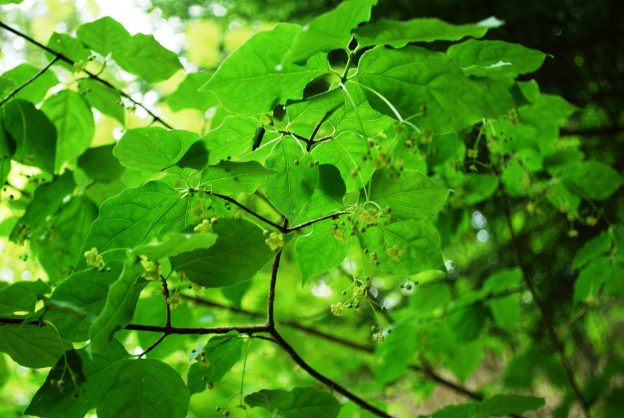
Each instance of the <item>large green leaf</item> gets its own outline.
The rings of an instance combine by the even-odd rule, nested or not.
[[[189,402],[189,393],[180,376],[174,369],[162,362],[150,359],[126,360],[119,371],[116,381],[104,395],[97,408],[97,415],[101,418],[185,418]]]
[[[442,261],[439,236],[434,226],[429,221],[419,221],[411,219],[392,223],[388,225],[380,225],[368,228],[363,232],[357,232],[362,247],[367,250],[371,258],[379,262],[379,269],[388,273],[405,276],[422,272],[426,270],[444,270],[444,266]]]
[[[543,63],[546,55],[542,52],[519,45],[500,41],[485,41],[469,40],[449,47],[447,54],[457,62],[466,75],[484,76],[488,77],[515,76],[536,71]]]
[[[139,33],[129,38],[122,44],[117,46],[113,52],[113,56],[116,62],[125,70],[138,76],[148,82],[156,82],[168,79],[176,72],[182,68],[178,58],[177,54],[165,48],[151,35],[147,35]]]
[[[284,137],[276,143],[265,163],[267,168],[274,171],[274,175],[265,180],[264,189],[267,197],[280,212],[290,219],[294,219],[299,212],[310,199],[313,193],[318,180],[318,169],[310,156],[295,139]]]
[[[99,215],[92,225],[88,236],[83,247],[82,253],[95,247],[100,253],[113,250],[125,257],[125,249],[148,243],[152,239],[169,232],[176,232],[181,230],[191,222],[187,217],[187,212],[193,197],[185,197],[176,190],[161,182],[151,182],[137,188],[130,188],[118,195],[107,200],[102,204]],[[114,253],[104,257],[106,259],[116,258]],[[79,267],[85,267],[85,260],[80,260]]]
[[[188,386],[191,394],[198,393],[206,389],[206,385],[213,385],[221,380],[226,373],[239,361],[242,355],[243,341],[236,332],[230,335],[218,336],[212,337],[204,347],[199,352],[194,363],[190,366],[188,377]]]
[[[77,37],[88,47],[104,56],[117,50],[125,48],[126,44],[131,40],[131,36],[125,28],[118,22],[109,16],[105,16],[95,21],[83,24],[77,29]]]
[[[127,354],[121,343],[110,344],[105,352],[88,355],[86,349],[66,351],[66,357],[61,358],[58,362],[50,371],[44,383],[34,396],[25,412],[26,414],[51,418],[83,418],[87,412],[100,404],[101,399],[116,380],[117,372],[127,359]],[[63,381],[63,385],[59,386],[59,381]],[[75,380],[68,377],[73,376]]]
[[[477,23],[456,25],[434,18],[418,18],[407,21],[400,21],[382,18],[373,23],[368,24],[358,28],[355,32],[358,43],[361,47],[376,45],[389,45],[395,48],[400,48],[411,42],[456,41],[466,37],[472,37],[479,38],[485,35],[489,29],[501,26],[503,22],[495,18],[491,17]]]
[[[292,24],[279,24],[272,30],[256,34],[225,60],[212,77],[201,89],[214,93],[218,100],[230,112],[245,115],[254,115],[271,111],[276,104],[283,103],[288,99],[301,99],[306,84],[329,70],[326,58],[320,56],[312,57],[304,67],[291,64],[282,64],[282,58],[289,49],[295,36],[302,31],[300,26]]]
[[[145,284],[141,279],[143,272],[141,265],[136,259],[129,259],[124,264],[119,278],[109,286],[104,306],[91,325],[89,330],[90,350],[95,353],[105,351],[115,331],[126,325],[130,320],[134,311],[140,292]]]
[[[339,137],[342,131],[354,132],[366,138],[374,136],[384,131],[396,122],[395,120],[374,109],[368,99],[363,88],[356,84],[348,83],[342,87],[343,100],[344,106],[340,107],[332,114],[328,120],[329,124],[335,127],[336,131],[336,137]]]
[[[274,174],[272,171],[265,168],[257,162],[253,161],[247,162],[234,162],[224,161],[216,165],[209,166],[202,170],[201,177],[201,184],[211,192],[222,193],[233,195],[240,193],[253,193],[267,178]]]
[[[37,301],[41,296],[50,291],[50,287],[40,279],[36,281],[25,281],[17,282],[0,290],[0,316],[12,315],[18,313],[26,313],[34,314],[35,310],[35,305]]]
[[[314,224],[308,233],[301,236],[297,239],[296,246],[296,253],[298,262],[301,270],[304,283],[311,276],[325,272],[339,264],[346,257],[348,248],[347,243],[334,233],[334,223],[329,221]]]
[[[22,99],[34,103],[38,103],[43,99],[50,88],[58,84],[58,80],[53,71],[48,70],[18,92],[13,99]],[[27,63],[23,63],[5,72],[0,76],[0,80],[7,81],[7,87],[0,91],[0,96],[4,97],[17,87],[21,86],[34,77],[38,73],[39,69]]]
[[[431,417],[434,418],[477,418],[500,417],[512,414],[522,414],[528,411],[536,410],[544,405],[544,399],[535,397],[515,395],[498,395],[480,402],[475,402],[464,404],[457,404],[443,408],[435,412]]]
[[[267,262],[272,257],[272,252],[266,243],[262,230],[250,222],[243,219],[237,220],[230,218],[222,218],[213,227],[213,232],[218,235],[217,242],[211,247],[181,254],[171,258],[172,268],[182,272],[192,281],[206,287],[220,287],[229,286],[252,278]]]
[[[304,29],[295,36],[292,46],[284,58],[284,62],[293,62],[304,61],[318,52],[326,52],[337,49],[346,49],[352,37],[351,31],[361,23],[369,20],[371,16],[371,8],[376,4],[378,0],[347,0],[342,2],[334,9],[313,19]]]
[[[208,232],[200,233],[172,233],[164,235],[161,239],[155,242],[135,248],[132,252],[136,255],[143,255],[152,260],[157,260],[200,249],[207,249],[214,245],[218,239],[218,235]]]
[[[44,326],[17,324],[5,324],[0,326],[0,352],[6,353],[16,362],[24,367],[33,368],[43,368],[53,366],[62,355],[65,350],[71,348],[71,345],[60,337],[58,333],[50,326]]]
[[[371,181],[370,199],[376,202],[383,208],[390,208],[393,216],[410,219],[423,219],[431,217],[440,211],[446,202],[450,191],[412,168],[399,171],[389,168],[376,172]]]
[[[362,85],[367,96],[376,110],[401,120],[407,120],[422,129],[426,128],[435,133],[447,133],[461,130],[487,116],[487,102],[483,99],[481,90],[466,77],[455,63],[444,54],[432,52],[420,47],[409,47],[399,50],[393,50],[382,47],[376,47],[363,55],[360,61],[358,73],[354,80]]]
[[[40,231],[44,230],[46,218],[56,213],[63,203],[63,200],[72,194],[76,186],[72,173],[67,170],[63,175],[54,177],[51,182],[40,185],[36,190],[24,213],[19,219],[17,223],[11,232],[10,239],[15,242],[21,242],[30,237],[35,231],[35,236]]]
[[[623,182],[622,177],[617,171],[610,166],[596,161],[586,161],[573,166],[564,173],[563,180],[565,185],[573,191],[583,197],[594,200],[604,200],[608,198],[620,188]]]
[[[6,104],[2,110],[2,119],[4,127],[16,144],[15,152],[13,159],[24,164],[38,167],[49,173],[54,173],[57,134],[55,126],[46,116],[43,112],[35,108],[32,103],[21,100],[15,100]]]
[[[217,104],[216,98],[209,92],[199,90],[201,86],[205,84],[212,76],[213,72],[203,71],[204,72],[189,73],[184,80],[180,83],[175,91],[167,97],[166,102],[173,111],[178,111],[182,109],[191,108],[204,111]]]
[[[125,167],[148,172],[157,172],[174,165],[186,154],[198,137],[196,133],[180,130],[168,130],[158,127],[147,127],[128,130],[114,148],[113,153]]]
[[[199,141],[206,147],[207,157],[207,163],[212,164],[216,164],[230,159],[236,156],[251,150],[253,137],[259,122],[252,118],[238,117],[227,117],[219,126],[212,130]]]
[[[118,159],[114,157],[113,153],[115,144],[110,144],[88,149],[78,159],[78,166],[92,179],[99,182],[109,183],[120,178],[124,172],[124,167],[120,164]]]
[[[252,407],[261,407],[273,414],[279,414],[285,418],[307,418],[311,417],[320,418],[336,418],[340,410],[340,404],[332,395],[325,391],[310,387],[300,387],[288,392],[284,390],[263,390],[250,394],[245,397],[245,402]]]
[[[41,109],[54,124],[56,128],[57,136],[55,160],[55,170],[58,171],[64,163],[72,163],[90,146],[94,132],[94,122],[92,113],[90,107],[82,96],[70,90],[63,90],[48,98],[43,104]]]

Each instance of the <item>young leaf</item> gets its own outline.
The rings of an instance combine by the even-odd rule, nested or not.
[[[470,40],[452,46],[448,49],[447,53],[462,69],[466,75],[470,75],[486,77],[514,77],[518,75],[533,72],[540,68],[544,61],[546,55],[542,52],[519,45],[500,41],[484,41]]]
[[[371,8],[376,4],[378,0],[347,0],[342,2],[334,9],[313,19],[304,29],[295,36],[292,46],[284,58],[285,63],[304,61],[315,54],[321,52],[326,52],[337,49],[347,49],[348,45],[352,38],[351,31],[361,23],[369,20],[371,16]]]
[[[152,260],[157,260],[200,249],[208,249],[216,243],[218,237],[216,234],[205,232],[207,233],[172,233],[164,235],[163,238],[156,242],[140,246],[134,249],[132,253],[138,256],[143,254]]]
[[[101,418],[140,418],[144,417],[159,418],[185,418],[189,402],[189,393],[180,376],[174,369],[162,362],[150,359],[137,359],[135,360],[126,360],[119,370],[118,377],[113,385],[103,396],[97,407],[97,415]]]
[[[5,105],[2,109],[2,120],[5,129],[16,144],[16,148],[13,159],[24,164],[38,167],[49,173],[54,173],[57,134],[55,126],[46,116],[43,112],[37,109],[29,102],[22,100],[13,100]]]
[[[213,227],[213,231],[218,237],[217,242],[211,247],[181,254],[171,258],[172,269],[183,272],[192,281],[206,287],[218,287],[229,286],[242,281],[248,280],[262,268],[272,256],[272,252],[266,243],[261,229],[250,222],[245,220],[237,220],[230,218],[219,219]]]
[[[139,33],[126,40],[123,44],[117,45],[113,52],[113,57],[118,64],[125,70],[140,77],[145,80],[152,83],[165,80],[169,78],[176,72],[182,68],[178,58],[177,54],[165,48],[151,35],[147,35]]]
[[[276,104],[285,102],[289,99],[298,99],[302,97],[304,87],[315,78],[329,71],[327,59],[321,56],[312,57],[305,66],[281,63],[283,56],[289,49],[295,36],[303,30],[295,24],[279,24],[272,30],[256,34],[226,59],[207,83],[200,90],[213,92],[221,104],[230,112],[245,115],[255,115],[271,111]]]
[[[86,45],[91,49],[105,56],[120,48],[124,48],[126,43],[130,42],[131,36],[125,28],[118,22],[109,16],[105,16],[95,21],[83,24],[77,29],[77,37]]]
[[[48,98],[42,105],[41,109],[54,124],[56,128],[57,136],[55,160],[55,171],[59,171],[61,167],[64,163],[72,163],[90,146],[94,132],[94,122],[92,113],[90,107],[82,96],[70,90],[63,90]]]
[[[376,47],[363,55],[360,61],[357,76],[353,79],[362,85],[369,100],[376,110],[400,120],[408,120],[422,129],[427,129],[435,133],[447,133],[459,131],[487,116],[487,106],[480,89],[464,76],[460,68],[446,55],[429,51],[423,48],[409,47],[399,50],[392,50],[382,47]]]
[[[438,234],[434,226],[427,221],[419,221],[410,219],[385,225],[380,225],[368,228],[364,233],[358,231],[358,236],[361,246],[369,251],[369,256],[379,261],[379,269],[387,273],[405,276],[422,272],[426,270],[445,270],[441,257],[440,242]]]
[[[266,179],[263,187],[267,197],[275,206],[282,213],[289,219],[294,219],[311,197],[318,180],[318,170],[309,154],[292,138],[284,137],[279,140],[273,148],[265,164],[267,168],[274,171],[274,175]]]
[[[450,191],[415,170],[407,169],[397,172],[393,169],[387,168],[376,172],[371,181],[370,199],[376,202],[383,208],[391,208],[391,214],[396,217],[410,219],[426,219],[438,213],[446,203]]]
[[[158,127],[129,129],[114,148],[113,153],[125,167],[148,172],[157,172],[174,165],[181,159],[198,138],[197,133],[181,130],[168,130]]]
[[[347,243],[334,233],[334,223],[329,221],[318,223],[313,225],[308,233],[299,237],[296,243],[296,253],[298,262],[301,269],[303,282],[305,283],[309,277],[328,271],[340,263],[346,257],[348,248]]]
[[[197,361],[192,364],[189,369],[188,380],[188,387],[191,394],[199,393],[205,390],[207,385],[213,385],[221,380],[226,373],[239,361],[242,355],[243,343],[243,339],[239,337],[237,333],[212,337],[204,347],[200,351],[196,358]]]
[[[263,390],[250,394],[245,397],[245,402],[252,407],[261,407],[274,414],[279,413],[285,418],[307,418],[311,417],[320,418],[336,418],[340,410],[340,404],[332,395],[325,391],[309,387],[303,387],[299,388],[295,388],[290,392],[282,390]]]
[[[88,104],[104,114],[112,117],[119,121],[122,125],[125,124],[125,109],[122,104],[121,93],[90,78],[83,79],[78,82],[78,92],[85,98]]]
[[[387,45],[400,49],[409,43],[416,42],[451,41],[457,41],[466,37],[482,38],[490,29],[500,27],[504,23],[493,16],[478,23],[470,24],[455,25],[435,18],[418,18],[407,21],[399,21],[382,18],[373,23],[366,24],[354,31],[360,47],[379,45]]]
[[[272,171],[265,168],[256,161],[244,162],[236,162],[224,161],[216,165],[208,166],[202,170],[201,177],[201,185],[211,192],[233,195],[241,193],[253,193],[266,179],[274,174]]]

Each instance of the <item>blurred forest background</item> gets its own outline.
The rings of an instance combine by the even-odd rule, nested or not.
[[[507,40],[552,54],[538,72],[529,77],[537,80],[543,92],[561,95],[580,109],[560,135],[580,146],[587,156],[611,165],[621,174],[624,170],[624,109],[622,105],[624,93],[624,3],[615,0],[381,0],[373,10],[373,19],[386,17],[404,20],[417,17],[436,17],[452,23],[476,22],[493,15],[506,23],[485,38]],[[218,1],[166,0],[26,0],[21,4],[0,6],[0,19],[45,43],[54,31],[71,33],[79,24],[108,14],[119,21],[131,32],[153,33],[164,46],[179,53],[187,71],[214,70],[224,57],[256,32],[279,21],[304,22],[340,3],[327,0],[240,0]],[[556,210],[530,198],[514,201],[514,210],[520,214],[520,243],[528,266],[543,294],[556,324],[567,327],[583,361],[577,372],[583,377],[591,367],[621,367],[624,336],[622,297],[611,300],[594,315],[590,306],[576,312],[578,318],[568,316],[576,271],[569,265],[578,249],[611,222],[624,219],[624,203],[616,194],[599,209],[583,202],[579,217],[568,219]],[[482,282],[495,270],[516,264],[502,218],[495,217],[501,210],[496,203],[484,200],[472,214],[464,208],[449,208],[439,226],[453,286],[456,293]],[[207,128],[210,115],[199,109],[178,109],[173,94],[185,75],[179,74],[151,89],[129,78],[124,88],[180,128],[201,131]],[[0,416],[17,416],[47,374],[16,367],[4,354],[0,356]],[[521,387],[532,384],[536,367],[548,374],[551,381],[566,383],[555,361],[540,359],[540,348],[524,352],[519,348],[514,365],[507,369],[506,385]],[[41,269],[25,257],[25,250],[1,238],[0,243],[0,280],[9,283],[20,278],[39,277]],[[0,74],[25,61],[42,66],[48,62],[39,50],[6,32],[0,30]],[[120,135],[122,127],[115,119],[100,115],[96,128],[94,145],[109,143]],[[488,368],[497,369],[507,360],[491,356],[467,382],[467,386],[476,386],[489,379]],[[427,411],[456,398],[449,391],[439,390],[423,409]],[[148,119],[139,110],[126,113],[127,127],[143,126]],[[536,320],[529,331],[534,338],[544,341],[543,351],[550,352],[546,336]],[[327,297],[324,283],[315,283],[311,297]],[[0,209],[0,229],[12,208],[3,205]],[[624,412],[624,392],[621,388],[614,396]],[[293,298],[291,311],[297,311],[296,304],[306,299]],[[503,334],[501,340],[513,338]],[[445,235],[444,228],[454,233]]]

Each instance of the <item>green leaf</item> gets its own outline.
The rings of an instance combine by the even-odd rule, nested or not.
[[[88,412],[99,404],[103,396],[114,383],[118,371],[128,356],[121,343],[110,344],[106,352],[89,355],[86,349],[66,351],[67,362],[63,356],[50,371],[44,383],[34,396],[24,414],[54,418],[83,418]],[[63,380],[63,391],[58,387],[58,380]],[[69,376],[74,376],[75,383]]]
[[[15,143],[8,135],[5,131],[2,120],[2,115],[0,112],[0,184],[5,184],[5,180],[6,181],[11,170],[11,160],[15,151]]]
[[[445,270],[442,262],[439,236],[434,226],[429,221],[419,221],[410,219],[385,225],[379,225],[368,228],[364,233],[358,232],[361,247],[368,250],[371,257],[379,261],[379,269],[387,273],[405,276],[422,272],[428,270]]]
[[[212,77],[213,73],[204,70],[203,72],[189,73],[184,80],[180,83],[175,91],[167,97],[166,102],[173,111],[177,111],[189,108],[196,109],[204,112],[218,103],[215,97],[209,92],[199,90],[201,86],[205,84]]]
[[[216,128],[212,130],[200,140],[205,146],[208,154],[207,161],[211,165],[219,163],[251,150],[252,146],[252,140],[259,123],[253,118],[235,117],[228,117]]]
[[[177,54],[165,48],[155,40],[153,36],[139,33],[126,40],[113,51],[113,57],[118,64],[125,70],[136,75],[142,79],[152,83],[165,80],[169,78],[176,72],[182,68],[178,58]]]
[[[118,120],[122,125],[125,124],[125,109],[122,104],[121,96],[119,92],[90,78],[82,79],[78,82],[78,91],[86,100],[90,105],[102,113]]]
[[[82,96],[70,90],[64,90],[48,98],[43,104],[41,109],[54,124],[56,128],[57,136],[55,160],[55,170],[58,172],[64,163],[73,163],[90,145],[95,131],[93,116],[90,107]]]
[[[336,418],[340,410],[340,404],[332,395],[325,391],[309,387],[295,388],[289,392],[282,390],[263,390],[250,394],[245,397],[245,402],[252,407],[261,407],[273,414],[280,414],[284,418],[307,418],[311,417],[320,418]]]
[[[97,408],[97,417],[104,418],[185,418],[189,402],[189,393],[180,376],[174,369],[162,362],[150,359],[137,359],[135,360],[127,360],[120,369],[115,383],[102,398]]]
[[[38,167],[49,173],[54,173],[57,132],[54,125],[43,112],[35,108],[32,103],[21,100],[15,100],[6,104],[2,110],[2,118],[5,129],[16,144],[15,152],[13,159],[24,164]]]
[[[266,179],[264,186],[266,196],[280,212],[290,219],[295,219],[296,216],[309,200],[313,193],[318,180],[318,169],[310,155],[293,138],[283,137],[276,143],[265,163],[267,168],[274,171],[274,175]]]
[[[83,24],[77,28],[77,37],[86,45],[91,49],[105,56],[118,49],[122,49],[131,40],[131,36],[125,28],[118,22],[109,16],[105,16],[95,21]]]
[[[190,366],[188,377],[188,386],[191,394],[199,393],[205,390],[207,385],[213,385],[220,381],[223,377],[240,359],[242,355],[243,341],[236,332],[228,335],[212,337],[204,347],[200,351],[196,358],[197,361]]]
[[[265,168],[256,161],[244,162],[236,162],[224,161],[216,165],[209,166],[202,170],[201,175],[201,185],[205,187],[212,192],[233,195],[241,193],[254,193],[266,179],[274,174],[272,171]]]
[[[185,155],[198,138],[196,133],[180,130],[168,130],[158,127],[129,129],[114,148],[113,153],[125,167],[148,172],[157,172],[174,165]]]
[[[11,232],[10,239],[15,242],[21,242],[29,237],[35,232],[41,231],[45,225],[45,221],[47,217],[56,213],[63,203],[63,200],[72,194],[76,186],[73,175],[70,171],[65,171],[63,175],[54,177],[51,182],[40,185],[35,191],[32,199],[29,203],[24,213]]]
[[[30,242],[32,251],[48,275],[48,279],[54,283],[64,279],[72,273],[78,259],[82,256],[81,252],[82,246],[88,234],[91,225],[98,215],[98,208],[91,200],[83,196],[75,196],[63,204],[53,218],[48,221],[43,230],[39,229]]]
[[[337,49],[347,49],[348,45],[352,38],[351,31],[361,23],[369,20],[371,16],[371,8],[376,4],[378,0],[347,0],[342,2],[334,9],[315,18],[308,24],[295,36],[291,48],[283,59],[285,63],[304,61],[315,54],[321,52],[326,52]]]
[[[543,406],[544,406],[545,402],[543,398],[529,396],[513,395],[496,395],[482,402],[478,408],[480,413],[484,416],[504,416],[512,414],[523,414],[529,411],[537,410]]]
[[[446,203],[450,191],[415,170],[409,169],[398,171],[388,168],[376,172],[371,181],[370,199],[376,202],[383,208],[391,208],[392,215],[400,218],[417,219],[423,219],[428,218],[438,213]]]
[[[71,348],[71,345],[60,337],[52,327],[48,326],[42,326],[18,324],[6,324],[0,326],[0,352],[6,353],[16,362],[24,367],[33,368],[43,368],[53,366],[62,355],[64,351]]]
[[[123,263],[119,261],[112,261],[107,264],[107,268],[102,271],[95,269],[90,269],[75,273],[57,286],[46,304],[45,320],[52,322],[63,337],[71,341],[86,341],[89,337],[89,329],[93,321],[101,312],[105,304],[109,286],[118,279],[121,273]]]
[[[416,326],[414,322],[407,318],[397,322],[393,328],[391,333],[385,336],[383,343],[377,346],[375,352],[375,374],[376,380],[383,384],[389,383],[404,375],[409,372],[408,366],[417,347],[417,338],[414,331]]]
[[[166,235],[161,239],[154,243],[137,247],[132,252],[137,255],[144,255],[153,260],[157,260],[178,255],[183,253],[201,249],[207,249],[211,247],[216,243],[218,236],[212,233],[171,233]]]
[[[48,70],[17,93],[13,98],[16,99],[22,99],[33,103],[37,103],[43,100],[48,90],[59,82],[53,71]],[[27,63],[23,63],[5,72],[0,76],[0,80],[4,80],[8,81],[9,87],[0,92],[0,96],[4,97],[16,88],[24,84],[38,73],[39,69]]]
[[[229,286],[239,282],[251,279],[267,262],[273,254],[266,243],[261,229],[250,222],[245,220],[237,220],[230,218],[221,218],[213,227],[213,232],[218,235],[217,242],[211,247],[181,254],[171,258],[172,269],[184,272],[188,279],[205,287],[218,287]]]
[[[344,106],[339,108],[332,114],[328,120],[329,124],[333,125],[338,133],[344,131],[356,133],[365,138],[373,136],[383,132],[391,126],[395,124],[395,120],[374,109],[369,102],[364,89],[356,84],[348,83],[342,88]],[[341,135],[335,135],[336,139]]]
[[[313,225],[308,233],[299,237],[296,243],[296,252],[297,260],[301,269],[303,282],[305,283],[309,277],[325,272],[339,264],[344,259],[347,254],[348,247],[346,242],[340,240],[334,233],[334,222],[321,222]]]
[[[374,171],[374,167],[369,155],[369,150],[366,139],[355,133],[345,133],[330,140],[323,142],[314,147],[311,154],[314,159],[323,165],[330,164],[337,168],[346,186],[346,192],[352,192],[361,189],[368,183]]]
[[[135,260],[127,260],[124,264],[119,278],[109,286],[108,292],[104,306],[102,310],[90,326],[89,337],[91,343],[89,347],[92,353],[102,352],[105,351],[115,331],[123,327],[130,321],[140,293],[145,284],[141,279],[143,272],[141,265]]]
[[[360,61],[357,76],[353,79],[362,86],[373,107],[380,112],[394,117],[399,120],[408,120],[422,129],[427,129],[435,133],[447,133],[459,131],[487,116],[487,105],[479,88],[464,76],[460,68],[448,57],[444,54],[432,52],[419,47],[409,47],[399,50],[392,50],[382,47],[376,47],[363,55]]]
[[[607,256],[599,256],[594,259],[585,267],[581,270],[574,285],[573,301],[578,302],[583,301],[594,294],[600,289],[602,285],[606,283],[610,280],[614,279],[615,273],[614,267],[609,257]]]
[[[12,315],[21,312],[26,312],[34,314],[35,310],[35,304],[39,298],[50,291],[49,286],[40,280],[29,282],[24,281],[15,283],[0,290],[0,316]]]
[[[150,182],[140,187],[126,189],[120,194],[105,201],[101,206],[99,217],[93,222],[88,236],[83,247],[82,253],[95,247],[101,254],[106,251],[117,250],[125,258],[125,249],[148,243],[151,239],[156,238],[166,233],[180,231],[190,223],[186,213],[191,206],[190,197],[184,197],[176,190],[161,182]],[[105,260],[115,258],[115,253],[105,256]],[[86,265],[83,259],[79,261],[79,267]]]
[[[577,164],[571,167],[564,173],[563,180],[565,185],[573,191],[585,198],[593,200],[604,200],[608,198],[618,190],[622,184],[622,176],[610,166],[596,161],[585,161]]]
[[[611,248],[613,240],[613,234],[609,231],[603,231],[602,233],[588,241],[578,250],[573,260],[572,265],[575,269],[579,269],[586,265],[591,261],[596,258],[607,253]]]
[[[466,37],[482,38],[490,29],[499,27],[504,23],[493,16],[478,23],[457,25],[434,18],[418,18],[407,21],[399,21],[383,18],[358,28],[355,33],[360,47],[376,45],[389,45],[395,48],[401,48],[409,43],[416,42],[451,41],[457,41]]]
[[[497,190],[499,183],[497,176],[489,174],[471,174],[466,176],[463,188],[463,204],[472,206],[484,201],[491,197]]]
[[[86,48],[85,48],[79,40],[69,35],[55,32],[51,36],[48,42],[47,46],[54,51],[63,55],[76,63],[85,63],[91,52]],[[61,65],[72,71],[76,70],[73,66],[64,61],[59,61],[60,65]],[[46,54],[50,57],[51,57],[51,54]]]
[[[110,144],[88,149],[78,159],[78,166],[92,179],[99,182],[109,183],[119,179],[126,169],[120,164],[118,159],[114,157],[113,152],[115,144]]]
[[[312,57],[304,67],[291,64],[282,64],[282,58],[289,49],[295,36],[302,31],[300,26],[292,24],[278,24],[274,29],[256,34],[227,58],[221,65],[212,77],[201,89],[214,93],[221,105],[230,112],[245,115],[254,115],[271,111],[276,104],[285,102],[289,99],[298,99],[302,97],[304,87],[315,78],[329,71],[326,57],[318,56]]]
[[[459,44],[453,45],[447,50],[447,54],[461,67],[465,74],[470,75],[488,77],[512,77],[533,72],[540,68],[544,61],[546,55],[542,52],[519,45],[500,41],[485,41],[469,40]]]

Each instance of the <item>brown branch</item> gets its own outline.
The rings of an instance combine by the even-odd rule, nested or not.
[[[161,277],[163,290],[162,292],[165,304],[165,329],[168,330],[172,329],[171,322],[171,309],[169,301],[170,294],[166,280],[166,279]],[[144,352],[139,355],[141,358],[154,349],[168,336],[168,332],[164,332],[161,336],[148,347]]]
[[[158,116],[148,108],[146,106],[132,98],[128,93],[116,87],[108,81],[101,78],[96,74],[86,69],[82,70],[91,78],[97,81],[103,85],[119,93],[123,97],[127,99],[137,106],[145,110],[152,118],[154,122],[158,122],[169,129],[173,129],[172,125],[171,125]],[[63,61],[73,66],[77,63],[63,54],[56,51],[14,28],[5,24],[4,22],[0,21],[0,27],[22,38],[41,49],[53,55],[58,59]]]
[[[271,277],[268,294],[267,301],[267,326],[274,330],[275,326],[274,310],[275,298],[275,290],[279,266],[282,253],[282,250],[280,249],[275,256],[274,261],[272,267]]]
[[[302,229],[315,223],[330,219],[338,219],[339,217],[340,216],[348,213],[349,212],[345,210],[321,217],[321,218],[314,219],[292,227],[290,228],[286,228],[285,233],[289,233],[298,230]]]
[[[41,76],[55,63],[59,60],[59,56],[55,56],[46,66],[41,69],[29,79],[15,89],[0,102],[0,108],[13,97],[17,94],[23,89],[33,82]]]
[[[331,389],[339,393],[358,405],[363,409],[379,417],[386,418],[393,418],[391,416],[360,397],[351,392],[333,380],[320,373],[306,362],[282,336],[278,333],[276,329],[271,329],[270,334],[278,345],[290,356],[292,360],[296,363],[311,376]]]
[[[289,233],[288,229],[270,220],[251,209],[239,202],[235,199],[229,196],[218,193],[208,191],[208,194],[229,202],[232,203],[238,207],[266,224],[271,226],[283,233]]]
[[[583,411],[586,418],[592,418],[589,409],[589,405],[577,383],[573,369],[564,352],[563,347],[550,320],[545,306],[530,277],[528,269],[524,261],[522,252],[518,243],[512,222],[510,204],[508,196],[501,189],[501,198],[505,220],[510,234],[510,238],[513,250],[519,267],[522,273],[522,278],[526,286],[533,298],[543,325],[554,349],[558,354],[561,363],[565,370],[568,381],[573,392]]]

